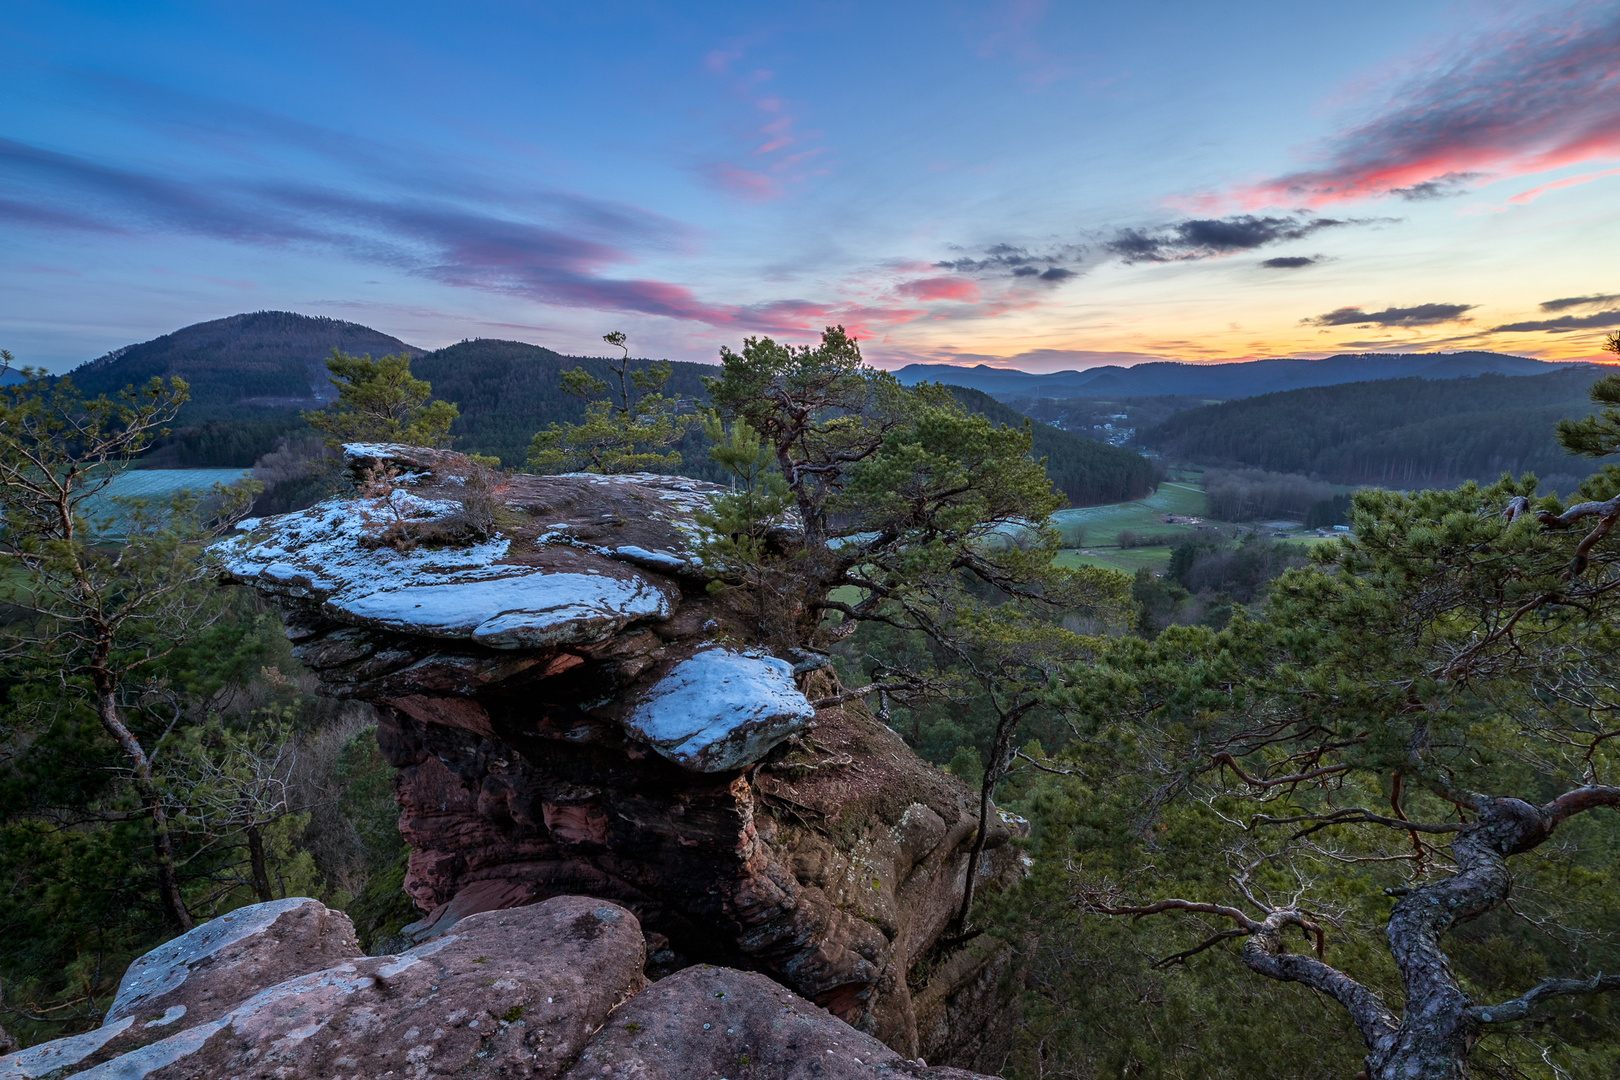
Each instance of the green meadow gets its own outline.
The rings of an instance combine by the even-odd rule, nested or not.
[[[1058,564],[1068,566],[1089,565],[1133,573],[1143,565],[1161,571],[1169,563],[1170,547],[1162,546],[1122,549],[1117,546],[1117,536],[1122,531],[1180,536],[1194,532],[1195,527],[1178,519],[1201,516],[1204,510],[1204,495],[1201,489],[1180,479],[1163,482],[1156,492],[1143,499],[1123,503],[1061,510],[1052,517],[1064,538],[1065,548],[1058,557]],[[1166,516],[1177,517],[1177,523],[1166,523]]]

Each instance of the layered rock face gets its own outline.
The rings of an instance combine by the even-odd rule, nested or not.
[[[718,488],[688,479],[648,475],[497,478],[450,452],[370,445],[346,447],[359,483],[355,496],[258,523],[221,548],[229,576],[271,595],[283,609],[296,652],[332,694],[366,700],[377,708],[381,749],[396,769],[402,832],[412,849],[406,886],[425,916],[408,931],[426,941],[470,915],[572,893],[608,899],[632,911],[650,934],[655,974],[700,961],[762,971],[909,1058],[951,1051],[952,1032],[989,1032],[1009,995],[984,988],[1001,959],[993,949],[930,957],[933,984],[908,986],[914,964],[937,943],[960,897],[976,818],[975,793],[917,759],[901,740],[856,704],[814,708],[837,682],[813,654],[770,655],[707,589],[693,546],[702,531],[692,516]],[[1002,826],[982,867],[986,885],[1016,872],[1016,855]]]
[[[682,1080],[812,1077],[822,1080],[977,1080],[971,1074],[907,1059],[761,975],[704,965],[686,969],[644,991],[645,939],[632,912],[595,898],[557,897],[539,904],[471,916],[432,941],[395,956],[362,956],[347,917],[305,897],[247,907],[197,928],[132,964],[102,1028],[0,1057],[0,1080],[392,1080],[422,1080],[434,1076],[591,1080],[614,1076]]]

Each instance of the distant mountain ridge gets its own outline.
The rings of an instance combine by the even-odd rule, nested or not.
[[[970,368],[940,364],[911,364],[894,373],[906,385],[931,380],[978,389],[1003,399],[1019,396],[1044,397],[1140,397],[1170,395],[1191,395],[1231,399],[1281,391],[1356,382],[1413,377],[1435,380],[1490,374],[1531,377],[1576,365],[1480,351],[1450,353],[1382,354],[1340,354],[1321,359],[1276,359],[1203,365],[1168,361],[1041,374],[978,365]]]
[[[456,449],[498,456],[506,466],[522,467],[533,434],[550,423],[578,421],[584,404],[561,391],[560,374],[577,366],[600,378],[610,373],[603,358],[567,356],[538,345],[495,339],[470,339],[429,352],[358,324],[278,312],[258,312],[197,324],[148,342],[119,349],[72,371],[73,380],[90,393],[110,393],[157,376],[179,375],[193,385],[193,397],[172,434],[145,460],[160,467],[247,466],[284,436],[308,435],[298,412],[333,397],[323,361],[333,347],[353,353],[411,352],[413,375],[431,382],[436,398],[457,403],[461,414],[450,429]],[[1036,457],[1045,457],[1054,483],[1075,503],[1105,502],[1141,496],[1152,486],[1153,466],[1137,454],[1033,421]],[[719,373],[718,366],[675,361],[664,393],[695,404],[706,397],[701,379]],[[680,445],[683,473],[724,481],[709,457],[704,434],[691,431]],[[1000,424],[1023,425],[1026,418],[977,390],[962,388],[956,394],[964,406]]]

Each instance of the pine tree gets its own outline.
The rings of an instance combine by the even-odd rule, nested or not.
[[[540,473],[579,471],[610,474],[669,469],[681,464],[680,452],[666,449],[702,421],[695,413],[682,415],[683,402],[661,393],[673,370],[667,361],[632,370],[624,332],[615,331],[603,336],[605,341],[623,350],[623,356],[607,362],[614,382],[596,378],[580,367],[561,373],[563,390],[587,403],[583,423],[554,423],[533,436],[526,467]]]
[[[66,697],[87,696],[101,727],[120,749],[129,780],[150,823],[154,866],[163,905],[175,925],[188,930],[192,921],[180,891],[168,812],[153,766],[151,747],[128,720],[131,701],[142,696],[142,678],[185,640],[217,618],[220,608],[206,600],[214,572],[200,548],[246,510],[257,484],[215,490],[210,508],[198,497],[181,492],[164,506],[107,497],[109,484],[165,427],[188,397],[184,381],[154,379],[139,391],[127,387],[117,400],[81,398],[69,378],[55,379],[24,369],[25,381],[0,388],[0,599],[27,616],[0,624],[0,657],[33,672],[55,673]]]
[[[324,409],[302,413],[307,424],[324,434],[327,447],[335,451],[348,442],[400,443],[426,447],[443,447],[450,443],[449,428],[460,413],[453,403],[431,399],[432,385],[411,375],[409,354],[401,353],[373,359],[368,355],[357,357],[335,349],[325,363],[339,396]]]

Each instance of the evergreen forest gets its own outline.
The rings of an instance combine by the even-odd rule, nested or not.
[[[1599,373],[1585,366],[1533,376],[1489,374],[1457,379],[1391,379],[1294,390],[1249,397],[1182,411],[1138,432],[1137,441],[1175,459],[1299,474],[1334,483],[1405,488],[1454,485],[1465,480],[1491,482],[1504,473],[1534,472],[1555,490],[1569,492],[1591,470],[1572,459],[1553,437],[1555,422],[1584,414],[1590,407],[1587,391]]]

